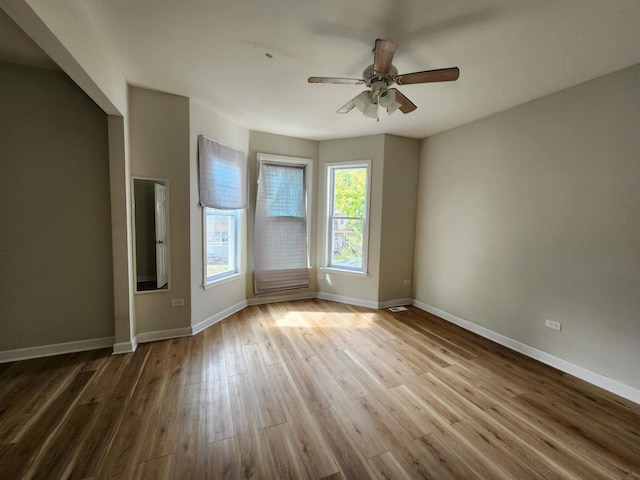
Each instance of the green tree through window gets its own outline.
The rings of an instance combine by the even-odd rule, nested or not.
[[[363,257],[364,253],[367,200],[367,184],[368,168],[365,164],[355,166],[331,166],[329,171],[331,184],[330,213],[330,227],[331,248],[329,266],[359,270],[364,270]]]

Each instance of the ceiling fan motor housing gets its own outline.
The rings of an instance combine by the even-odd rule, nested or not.
[[[365,83],[368,87],[373,87],[373,85],[383,81],[386,88],[393,84],[398,73],[397,69],[392,65],[390,66],[388,74],[380,74],[374,71],[374,66],[373,64],[364,69],[362,76]]]

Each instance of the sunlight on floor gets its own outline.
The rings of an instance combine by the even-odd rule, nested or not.
[[[318,315],[314,315],[315,312],[290,311],[278,317],[275,323],[276,327],[289,328],[302,328],[345,329],[353,330],[370,329],[375,320],[376,314],[375,312],[330,313],[317,311]]]

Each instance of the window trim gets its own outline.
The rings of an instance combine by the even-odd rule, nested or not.
[[[243,264],[241,253],[242,230],[241,226],[244,216],[244,209],[230,210],[212,209],[214,210],[233,213],[235,220],[235,243],[234,247],[235,269],[220,273],[209,277],[207,274],[207,218],[206,209],[212,207],[202,207],[202,249],[203,281],[202,285],[204,289],[209,288],[214,285],[226,282],[243,274],[242,266]]]
[[[324,235],[325,245],[324,265],[321,269],[338,272],[364,276],[368,276],[368,262],[370,217],[372,164],[371,159],[363,159],[343,162],[330,162],[325,164],[326,168],[326,184],[325,221]],[[362,167],[366,168],[367,177],[365,188],[365,210],[363,230],[362,268],[351,268],[332,265],[332,228],[331,224],[332,214],[334,186],[332,171],[342,168],[347,169],[357,167]]]
[[[262,164],[280,165],[287,166],[296,166],[304,168],[305,186],[306,193],[305,204],[307,243],[307,268],[311,268],[311,238],[312,221],[311,216],[313,196],[313,159],[308,158],[262,153],[256,153],[256,165],[257,163],[256,180],[260,177],[260,169]]]

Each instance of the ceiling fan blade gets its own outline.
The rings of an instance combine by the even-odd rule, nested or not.
[[[396,44],[394,42],[378,39],[375,41],[374,60],[374,72],[378,74],[385,75],[389,73],[396,48]]]
[[[406,97],[399,91],[394,88],[389,90],[394,90],[395,96],[395,100],[402,105],[398,108],[405,114],[409,113],[417,109],[417,106],[414,104]]]
[[[355,99],[356,97],[352,99],[347,103],[339,109],[338,109],[336,113],[343,114],[349,113],[356,106]]]
[[[309,83],[319,83],[342,84],[349,84],[353,85],[364,84],[364,80],[360,79],[347,78],[325,77],[317,77],[309,77],[308,80]]]
[[[439,69],[398,75],[395,79],[396,84],[401,85],[435,82],[456,81],[459,77],[459,71],[458,67],[453,67],[451,68]]]

